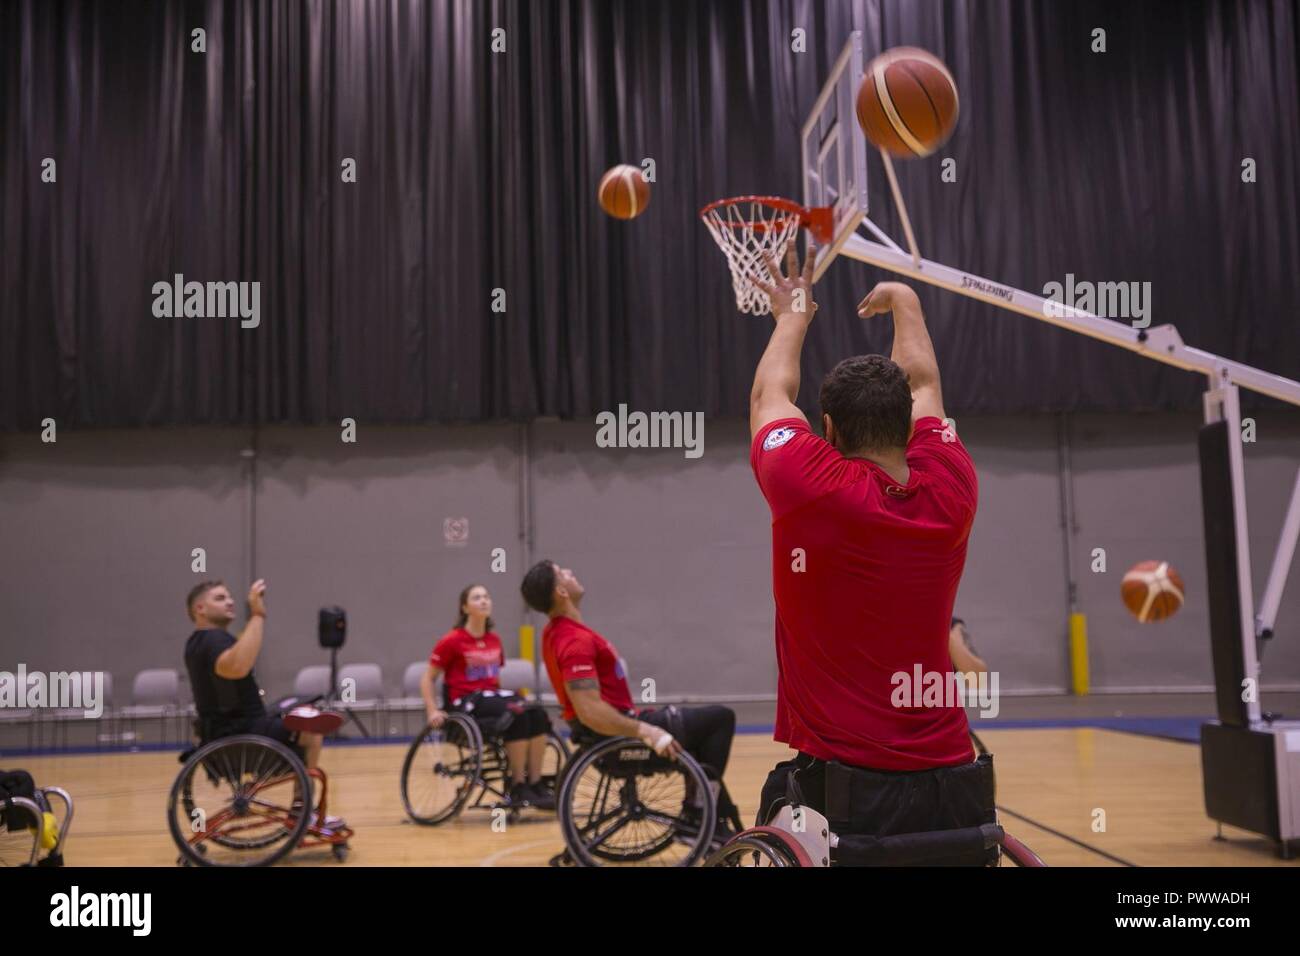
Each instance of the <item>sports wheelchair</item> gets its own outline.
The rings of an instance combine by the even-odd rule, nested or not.
[[[1047,865],[1034,853],[995,822],[960,828],[879,836],[835,833],[825,815],[807,806],[793,772],[787,778],[785,804],[764,824],[738,832],[705,862],[708,867],[939,866],[997,866],[1004,854],[1021,867],[1042,867]],[[975,739],[982,756],[988,751]]]
[[[654,865],[687,867],[695,864],[720,843],[715,838],[720,802],[730,808],[727,819],[735,831],[743,826],[719,776],[684,751],[676,757],[661,757],[641,740],[625,737],[601,737],[577,725],[572,739],[578,750],[565,770],[557,796],[557,810],[566,849],[549,861],[554,866]]]
[[[28,772],[19,771],[0,771],[0,867],[15,866],[58,867],[64,864],[63,855],[73,815],[73,800],[66,790],[58,787],[38,787]],[[64,804],[63,818],[60,822],[51,809],[50,797],[56,797]]]
[[[171,788],[167,809],[170,832],[181,853],[177,865],[226,866],[270,866],[297,848],[329,846],[338,861],[346,860],[353,831],[341,820],[327,816],[328,779],[321,768],[309,769],[294,751],[274,739],[249,733],[212,739],[179,755],[184,767]],[[280,715],[290,730],[330,733],[341,725],[343,716],[310,705],[298,705]],[[313,780],[318,798],[312,806]]]
[[[522,808],[509,800],[510,777],[505,746],[501,736],[513,715],[508,713],[500,717],[476,719],[465,713],[452,710],[438,729],[428,725],[415,737],[406,754],[401,773],[401,795],[406,812],[415,823],[431,826],[456,818],[467,806],[471,809],[506,809],[510,822],[518,818]],[[570,753],[566,742],[549,726],[540,782],[551,790],[555,790]]]

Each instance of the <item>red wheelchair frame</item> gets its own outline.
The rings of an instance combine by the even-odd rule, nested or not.
[[[247,734],[211,740],[190,754],[171,792],[169,819],[173,836],[182,852],[179,865],[220,865],[208,855],[209,843],[233,850],[255,851],[275,845],[265,856],[248,858],[232,865],[270,865],[294,850],[328,845],[338,861],[346,859],[353,830],[342,821],[328,818],[328,779],[321,768],[306,768],[297,755],[276,740]],[[179,825],[176,809],[179,800],[189,816],[195,811],[189,782],[201,769],[215,784],[220,780],[230,787],[232,796],[221,808],[204,819],[201,829],[184,835]],[[341,714],[299,706],[282,717],[289,730],[327,734],[342,724]],[[250,769],[242,759],[237,774],[228,760],[218,767],[218,756],[227,750],[245,757],[250,751],[266,754]],[[275,796],[277,790],[286,791],[290,784],[295,795],[319,791],[316,806],[301,807],[301,795],[289,800]],[[249,840],[246,836],[269,829],[270,836]],[[243,779],[249,772],[255,777],[250,783]]]

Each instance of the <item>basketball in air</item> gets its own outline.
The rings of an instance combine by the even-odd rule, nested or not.
[[[912,47],[896,47],[881,53],[868,64],[857,96],[856,107],[857,118],[868,140],[874,145],[894,157],[911,158],[927,156],[941,147],[951,135],[956,125],[959,110],[957,89],[951,73],[940,59],[925,50]]]
[[[1183,605],[1184,599],[1183,581],[1177,571],[1165,561],[1143,561],[1133,566],[1123,577],[1121,587],[1122,598],[1126,607],[1140,622],[1147,623],[1162,620],[1172,615]]]
[[[645,179],[640,168],[630,165],[622,164],[609,169],[602,178],[598,190],[598,199],[603,210],[612,217],[624,220],[633,219],[644,211],[650,201],[650,191],[649,184]]]

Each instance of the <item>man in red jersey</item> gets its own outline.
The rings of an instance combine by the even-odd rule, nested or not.
[[[751,396],[751,466],[771,510],[778,688],[775,737],[799,752],[770,773],[761,798],[760,822],[767,821],[784,800],[792,774],[806,804],[830,817],[832,827],[878,836],[979,825],[994,820],[991,757],[975,758],[961,700],[925,698],[910,684],[918,674],[945,681],[951,671],[948,632],[977,502],[977,480],[972,461],[943,412],[938,367],[918,298],[910,288],[897,282],[880,282],[858,307],[861,317],[892,311],[895,331],[891,358],[873,354],[845,359],[828,374],[819,391],[824,439],[814,434],[795,402],[799,388],[801,346],[814,313],[811,280],[815,252],[810,250],[802,274],[793,242],[789,245],[785,273],[773,262],[768,286],[776,326],[756,371]]]
[[[542,639],[543,658],[565,718],[573,730],[576,742],[594,736],[626,736],[640,739],[662,756],[674,756],[685,750],[716,777],[713,781],[717,810],[716,840],[730,835],[738,813],[721,781],[728,762],[735,728],[735,713],[725,706],[663,707],[639,713],[634,707],[622,662],[614,645],[585,624],[580,607],[585,590],[572,571],[546,559],[531,567],[520,586],[523,597],[531,608],[549,617]]]

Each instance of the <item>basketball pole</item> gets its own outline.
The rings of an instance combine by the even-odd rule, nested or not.
[[[899,214],[914,267],[920,268],[921,259],[908,213],[900,191],[892,161],[889,154],[881,148],[880,152],[895,204]]]
[[[1279,607],[1300,534],[1300,471],[1298,471],[1287,511],[1280,534],[1270,574],[1261,602],[1256,624],[1259,637],[1263,640],[1271,638]]]

